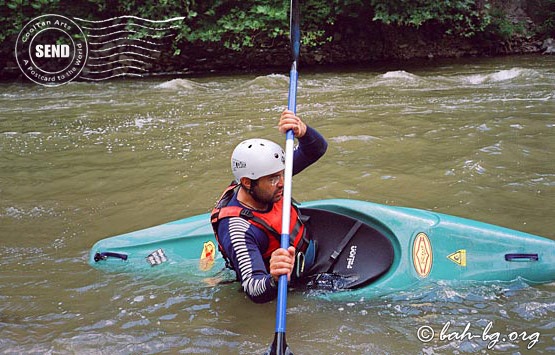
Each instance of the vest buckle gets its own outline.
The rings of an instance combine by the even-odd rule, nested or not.
[[[240,212],[240,216],[247,219],[252,219],[254,216],[251,210],[243,208]]]

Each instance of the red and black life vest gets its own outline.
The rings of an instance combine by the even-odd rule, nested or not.
[[[211,223],[221,252],[229,265],[229,259],[221,245],[218,234],[218,226],[220,221],[225,218],[240,217],[264,231],[268,237],[269,244],[267,250],[260,250],[265,261],[268,262],[273,251],[280,247],[281,233],[277,231],[281,229],[283,203],[283,199],[275,203],[270,211],[266,212],[255,211],[238,206],[227,206],[240,185],[236,183],[232,183],[224,192],[211,213]],[[306,237],[306,231],[299,212],[296,206],[292,205],[291,211],[290,240],[290,245],[294,246],[297,252],[305,252],[309,241]]]

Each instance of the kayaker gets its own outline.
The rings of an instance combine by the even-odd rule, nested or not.
[[[219,246],[229,266],[235,271],[243,289],[251,300],[257,303],[272,301],[277,295],[277,281],[280,275],[286,274],[290,280],[297,257],[300,261],[308,245],[305,228],[295,207],[291,210],[291,238],[294,242],[295,247],[291,246],[287,249],[280,248],[279,234],[280,236],[283,200],[285,157],[284,151],[277,143],[264,139],[249,139],[238,144],[234,150],[231,159],[231,168],[237,182],[226,189],[212,213],[212,224],[218,240]],[[292,128],[299,145],[294,149],[293,168],[293,175],[297,174],[318,160],[326,151],[327,143],[320,133],[308,126],[291,111],[284,110],[279,118],[278,129],[283,134]]]

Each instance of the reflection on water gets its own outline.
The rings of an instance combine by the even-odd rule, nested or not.
[[[7,353],[149,353],[172,352],[197,353],[262,353],[273,339],[275,304],[253,305],[238,291],[238,284],[215,285],[194,279],[100,273],[85,262],[90,246],[101,238],[208,211],[232,177],[228,170],[228,156],[238,141],[252,136],[280,140],[275,121],[286,104],[288,77],[281,74],[247,76],[114,81],[97,84],[74,82],[54,89],[25,83],[0,85],[0,349]],[[350,198],[429,209],[479,220],[554,238],[555,174],[555,74],[553,57],[516,57],[409,67],[305,73],[300,71],[298,114],[325,135],[331,145],[325,157],[294,180],[295,199]],[[475,353],[525,353],[529,345],[536,352],[555,351],[554,285],[529,286],[519,280],[505,284],[471,285],[441,284],[377,299],[326,300],[322,295],[297,292],[289,296],[288,340],[295,352],[337,354]],[[432,339],[419,339],[433,332]]]

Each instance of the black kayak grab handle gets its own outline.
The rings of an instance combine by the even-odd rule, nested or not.
[[[527,262],[536,261],[540,260],[538,254],[514,253],[516,254],[505,254],[505,260],[510,262],[514,261],[519,262]]]
[[[124,260],[124,261],[128,259],[128,255],[127,254],[112,252],[97,252],[94,257],[94,261],[97,262],[102,261],[100,260],[105,260],[109,257],[120,258],[118,259]]]

